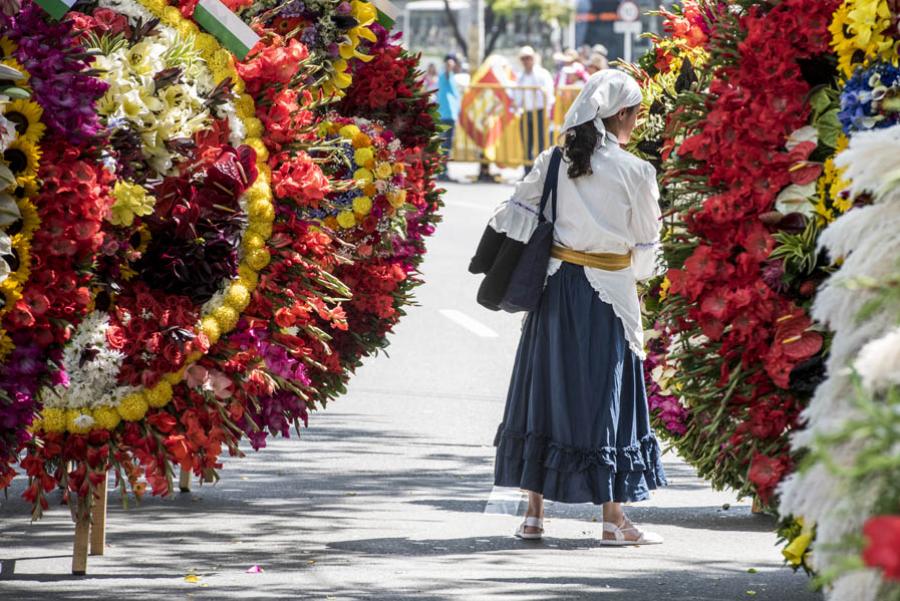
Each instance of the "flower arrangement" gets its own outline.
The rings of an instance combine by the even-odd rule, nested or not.
[[[717,487],[728,486],[771,506],[776,486],[794,467],[787,436],[797,427],[799,414],[820,377],[826,338],[807,314],[817,283],[827,275],[828,267],[817,255],[814,245],[823,222],[816,214],[817,195],[827,160],[838,146],[837,95],[828,61],[830,18],[838,3],[789,0],[776,5],[746,1],[729,7],[710,3],[687,3],[665,15],[667,36],[656,40],[656,49],[643,62],[648,116],[637,149],[659,161],[666,218],[663,246],[670,273],[650,286],[645,308],[653,336],[649,349],[648,390],[657,425],[684,457]],[[821,209],[838,213],[834,198],[826,194]]]
[[[366,2],[298,2],[289,28],[262,4],[232,3],[260,34],[260,41],[240,63],[192,22],[193,4],[168,5],[162,0],[105,0],[54,24],[31,2],[0,24],[5,65],[28,79],[21,95],[8,103],[7,158],[21,222],[8,238],[26,260],[0,325],[0,412],[4,425],[0,486],[8,485],[18,453],[30,481],[24,496],[33,502],[36,518],[47,505],[46,494],[59,486],[91,503],[93,489],[112,469],[123,492],[168,494],[175,465],[214,479],[222,451],[240,455],[238,444],[245,435],[255,449],[307,422],[310,412],[340,394],[361,358],[385,346],[387,333],[403,312],[440,202],[433,180],[439,162],[434,114],[412,56],[405,55],[374,20],[374,8]],[[376,72],[353,69],[384,52],[402,62],[404,86],[392,98],[395,123],[341,113],[339,97],[370,85]],[[337,41],[337,56],[299,33],[296,26],[316,29],[328,22],[336,25],[323,39]],[[323,76],[338,55],[347,65]],[[387,114],[388,107],[370,103],[366,109]]]
[[[308,51],[311,69],[308,74],[315,86],[328,97],[342,95],[352,85],[352,64],[372,60],[373,56],[364,49],[366,43],[376,41],[373,31],[378,15],[377,9],[369,2],[364,0],[295,0],[284,2],[269,0],[238,2],[241,17],[256,30],[271,35],[277,35],[300,44]],[[192,15],[196,0],[187,0],[181,3],[182,11],[188,18]]]

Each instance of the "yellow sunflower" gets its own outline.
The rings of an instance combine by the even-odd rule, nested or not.
[[[40,156],[40,152],[36,145],[21,137],[12,142],[3,154],[3,157],[10,169],[16,177],[17,181],[21,186],[25,186],[34,181],[36,177],[39,165]]]
[[[46,128],[41,121],[43,110],[38,104],[30,100],[24,100],[20,99],[13,101],[6,105],[4,112],[4,116],[15,125],[19,137],[33,144],[37,144],[42,136]]]
[[[884,33],[890,30],[892,23],[891,10],[886,0],[847,0],[835,11],[829,30],[832,35],[832,45],[838,57],[839,68],[845,78],[849,78],[857,66],[866,64],[872,60],[883,59],[897,64],[897,51],[900,43]]]

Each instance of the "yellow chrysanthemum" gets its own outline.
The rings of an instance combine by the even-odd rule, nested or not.
[[[171,384],[164,379],[155,386],[146,392],[146,397],[148,405],[155,408],[160,408],[168,404],[172,398],[173,392]]]
[[[116,409],[111,407],[95,407],[92,412],[94,421],[99,428],[107,430],[112,430],[121,422],[121,417]]]
[[[346,229],[352,228],[356,226],[356,217],[353,211],[345,210],[340,212],[337,216],[337,222],[340,227]]]
[[[250,291],[243,283],[237,282],[233,282],[229,287],[225,297],[225,303],[234,309],[239,312],[244,310],[248,305],[250,301]]]
[[[372,206],[372,200],[367,196],[360,196],[353,199],[353,212],[361,216],[366,216],[371,212]]]
[[[207,338],[210,344],[215,344],[220,339],[221,333],[217,320],[211,316],[207,316],[202,318],[200,327],[201,331]]]
[[[257,220],[250,225],[247,231],[258,235],[267,240],[272,234],[272,222],[262,221]]]
[[[371,147],[363,147],[355,150],[354,155],[354,160],[358,166],[369,167],[374,162],[374,152]]]
[[[239,281],[251,292],[255,289],[258,283],[259,276],[258,273],[246,264],[240,264],[238,271]]]
[[[395,188],[390,190],[387,195],[387,198],[390,204],[393,208],[398,209],[406,203],[407,193],[406,189],[399,189]]]
[[[371,146],[371,138],[366,134],[361,132],[352,138],[352,146],[355,148],[361,148]]]
[[[381,162],[376,165],[374,173],[378,179],[386,179],[390,178],[393,174],[393,169],[390,163],[385,162]]]
[[[362,132],[356,125],[350,124],[344,126],[339,129],[338,133],[341,137],[346,139],[351,140],[357,135]]]
[[[38,104],[30,100],[17,99],[12,101],[7,104],[4,110],[4,116],[15,125],[18,135],[33,144],[37,144],[44,133],[46,127],[41,121],[43,110]]]
[[[221,305],[212,312],[212,317],[217,321],[221,333],[229,332],[236,326],[239,318],[238,312],[230,306],[226,305]]]
[[[117,411],[123,420],[130,421],[138,421],[142,419],[146,413],[149,407],[146,399],[144,395],[140,393],[135,393],[127,396],[118,404]]]
[[[262,199],[252,202],[248,207],[248,216],[253,220],[257,220],[271,222],[274,218],[274,207],[271,201],[267,199]]]
[[[41,153],[37,146],[33,143],[21,137],[11,142],[9,146],[4,153],[3,157],[10,169],[16,177],[20,185],[34,181],[38,170]]]
[[[262,269],[268,265],[271,259],[270,253],[266,248],[252,250],[247,254],[246,259],[248,265],[255,270],[258,271]]]
[[[360,168],[355,171],[353,175],[353,179],[357,182],[357,185],[361,187],[373,182],[374,178],[372,171],[368,169],[364,168]]]
[[[45,407],[42,411],[41,420],[44,431],[51,432],[64,432],[66,429],[66,412],[64,409],[53,407]]]

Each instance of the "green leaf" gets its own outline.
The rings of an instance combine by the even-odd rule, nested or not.
[[[842,133],[842,125],[838,117],[838,110],[835,108],[828,111],[815,121],[815,126],[818,132],[819,138],[822,143],[832,148],[836,148],[840,134]]]

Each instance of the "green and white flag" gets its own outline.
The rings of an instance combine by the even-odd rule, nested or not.
[[[243,60],[260,38],[256,33],[225,5],[219,0],[200,0],[194,12],[194,20],[207,31],[219,40],[221,44],[235,55],[239,60]]]
[[[378,11],[378,22],[385,28],[391,28],[402,11],[389,0],[371,0]]]
[[[58,21],[70,10],[77,0],[36,0],[37,4],[54,19]]]

